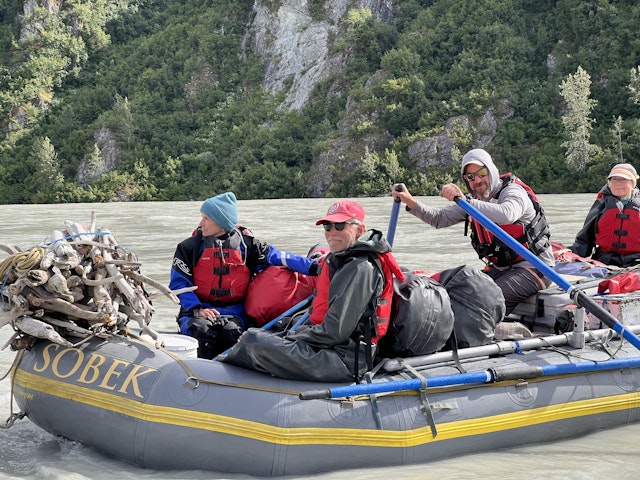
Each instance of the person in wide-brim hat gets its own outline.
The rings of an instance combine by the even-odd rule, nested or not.
[[[585,219],[583,226],[579,232],[570,248],[573,253],[586,258],[590,257],[605,264],[620,267],[625,267],[640,264],[640,195],[637,185],[638,175],[634,166],[628,163],[620,163],[614,165],[607,176],[607,183],[599,192]]]

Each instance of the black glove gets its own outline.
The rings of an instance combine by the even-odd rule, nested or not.
[[[319,275],[322,269],[322,266],[316,261],[315,261],[309,266],[308,275],[311,276],[315,276]]]
[[[210,320],[215,327],[222,328],[228,323],[228,317],[226,316],[216,315],[214,319]]]
[[[227,323],[229,316],[222,316],[218,314],[213,319],[209,316],[205,316],[200,314],[201,309],[193,309],[190,313],[191,316],[195,318],[202,318],[208,320],[212,322],[214,326],[218,326],[223,327]]]
[[[230,315],[227,319],[223,327],[218,331],[218,341],[219,353],[221,353],[232,347],[239,339],[243,332],[241,327],[239,324],[240,320]]]

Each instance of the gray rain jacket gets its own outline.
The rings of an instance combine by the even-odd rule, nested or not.
[[[328,255],[327,262],[337,262],[338,269],[332,277],[329,289],[328,310],[321,324],[298,328],[295,333],[284,336],[256,328],[252,328],[243,333],[238,342],[229,352],[218,356],[219,361],[271,374],[276,377],[297,380],[336,382],[350,382],[354,380],[354,370],[357,332],[361,327],[361,321],[366,319],[371,301],[381,295],[384,285],[384,275],[378,266],[369,259],[371,254],[390,252],[390,246],[379,231],[369,230],[362,235],[348,250]],[[367,351],[365,342],[359,341],[358,370],[361,376],[367,369]],[[370,352],[375,356],[376,349],[373,345]]]

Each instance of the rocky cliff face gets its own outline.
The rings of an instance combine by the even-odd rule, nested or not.
[[[45,24],[48,17],[57,15],[60,8],[60,0],[25,0],[23,6],[23,10],[20,34],[20,42],[24,41],[29,35],[36,35],[45,30]],[[37,15],[37,8],[43,9],[43,15]]]
[[[378,21],[391,21],[396,0],[325,0],[322,18],[315,19],[310,15],[310,0],[283,0],[279,2],[265,2],[257,0],[254,5],[255,17],[249,32],[252,42],[252,49],[265,63],[265,72],[263,87],[274,93],[285,92],[284,109],[300,109],[304,107],[314,86],[331,75],[344,69],[350,59],[343,52],[331,54],[331,46],[341,36],[340,21],[353,9],[368,9]],[[325,196],[333,180],[332,175],[344,170],[355,168],[366,146],[371,151],[386,148],[390,140],[389,134],[382,134],[380,138],[371,135],[356,142],[345,135],[347,126],[353,123],[358,111],[357,105],[348,100],[351,106],[338,126],[343,135],[330,143],[315,159],[311,168],[308,183],[313,196]],[[348,94],[340,87],[335,87],[330,94],[339,96]]]
[[[254,4],[255,17],[249,32],[253,51],[263,60],[265,67],[263,87],[275,93],[286,92],[286,98],[283,106],[290,109],[299,109],[304,106],[314,85],[343,68],[349,60],[340,53],[333,55],[329,54],[331,46],[340,33],[340,21],[352,9],[369,9],[378,21],[388,21],[392,19],[395,0],[325,0],[322,18],[314,19],[310,14],[310,0],[286,0],[271,2],[257,0]]]
[[[305,106],[315,85],[333,74],[337,74],[347,66],[350,59],[344,52],[332,53],[331,45],[339,39],[342,32],[341,21],[352,9],[368,9],[378,21],[387,22],[392,21],[394,8],[399,0],[325,0],[322,14],[312,18],[309,0],[292,0],[272,1],[256,0],[254,6],[255,16],[247,37],[252,49],[263,61],[265,68],[263,87],[271,92],[285,94],[283,108],[300,110]],[[355,169],[366,150],[381,152],[390,145],[393,138],[389,132],[383,131],[368,134],[356,139],[346,135],[351,126],[365,122],[378,123],[376,118],[365,117],[356,101],[347,97],[345,110],[336,126],[341,135],[329,142],[323,151],[317,154],[310,169],[308,184],[313,196],[325,196],[334,180],[333,175],[341,175]],[[486,146],[495,137],[499,116],[488,110],[484,115],[476,119],[464,117],[450,119],[439,134],[417,140],[408,147],[406,154],[414,161],[417,168],[433,166],[446,168],[451,162],[459,160],[454,139],[461,131],[476,138],[478,146]],[[337,80],[331,90],[331,95],[343,96],[348,94]],[[385,77],[384,72],[376,72],[367,83],[369,88]]]

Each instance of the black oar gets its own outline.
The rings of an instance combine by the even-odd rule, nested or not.
[[[460,197],[454,198],[458,205],[510,248],[532,264],[544,275],[566,291],[576,304],[588,310],[608,327],[612,329],[636,348],[640,349],[640,338],[631,331],[627,329],[610,313],[583,292],[579,290],[512,237],[468,202]]]

